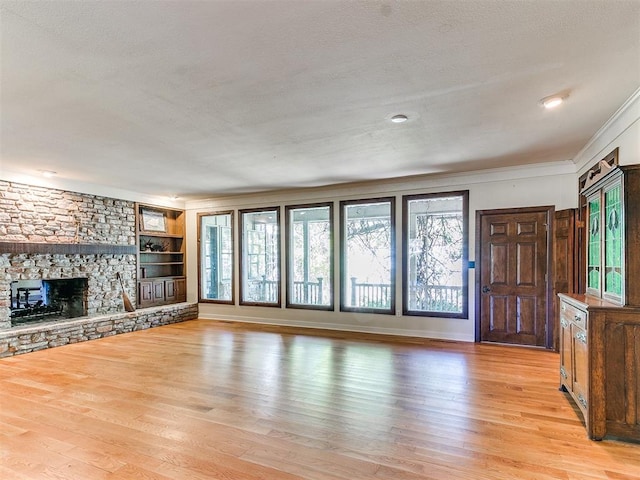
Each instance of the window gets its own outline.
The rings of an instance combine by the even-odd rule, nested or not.
[[[198,224],[199,261],[199,300],[204,302],[227,303],[233,303],[233,261],[234,257],[233,244],[233,212],[221,212],[209,214],[200,214]]]
[[[395,218],[394,198],[384,198],[358,201],[341,201],[341,311],[360,311],[391,314],[395,313],[395,267],[394,250],[395,234],[394,230]]]
[[[286,207],[286,225],[287,229],[286,246],[288,268],[286,297],[287,301],[287,307],[300,307],[333,310],[333,207],[331,203],[314,205]]]
[[[277,207],[255,210],[240,211],[241,236],[242,240],[241,249],[241,304],[255,304],[275,306],[280,306],[280,254],[279,225],[279,211]]]
[[[403,314],[408,315],[415,315],[468,318],[468,283],[467,278],[468,258],[468,191],[438,194],[403,196]]]

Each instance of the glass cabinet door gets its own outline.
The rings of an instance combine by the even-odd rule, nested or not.
[[[604,191],[604,213],[603,218],[604,240],[604,259],[603,292],[605,296],[609,297],[613,296],[615,300],[620,300],[622,296],[623,280],[623,274],[622,269],[623,261],[622,257],[623,247],[623,221],[621,195],[621,184],[617,183]]]
[[[588,199],[588,216],[589,222],[588,226],[587,259],[587,290],[591,293],[600,296],[601,288],[600,282],[601,276],[600,267],[601,269],[601,237],[600,233],[601,219],[601,214],[600,195],[598,194]]]
[[[617,179],[607,184],[588,198],[588,215],[587,258],[587,293],[618,303],[623,302],[624,290],[624,220],[622,188],[621,180]]]

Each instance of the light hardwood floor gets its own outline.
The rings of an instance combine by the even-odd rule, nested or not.
[[[0,360],[0,479],[236,479],[247,480],[468,479],[640,479],[640,445],[612,441],[590,442],[574,406],[558,388],[558,355],[551,352],[517,347],[418,340],[384,341],[365,335],[286,329],[197,320],[38,352]]]

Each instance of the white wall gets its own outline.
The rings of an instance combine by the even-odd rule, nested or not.
[[[415,177],[354,185],[219,198],[187,203],[188,246],[187,244],[189,301],[197,301],[197,213],[244,208],[280,206],[334,200],[337,215],[339,200],[396,195],[397,199],[397,222],[401,221],[401,196],[408,194],[469,190],[470,211],[469,226],[469,260],[475,260],[475,217],[478,210],[535,206],[554,206],[556,210],[577,207],[577,178],[615,148],[619,147],[619,163],[623,165],[640,164],[640,88],[594,136],[577,155],[574,162],[549,163],[517,168],[491,170],[452,175]],[[331,312],[278,308],[200,304],[200,318],[221,319],[393,334],[466,341],[473,341],[475,334],[474,304],[475,270],[469,269],[469,319],[451,319],[401,316],[401,294],[396,295],[397,316],[371,314],[344,313],[337,311]],[[401,242],[397,242],[396,258],[401,259]],[[398,268],[397,285],[401,285],[401,272]],[[333,291],[339,292],[337,277]],[[335,257],[337,266],[339,257],[336,250]],[[396,231],[401,231],[399,222]]]
[[[640,87],[629,99],[593,137],[574,159],[580,176],[617,147],[619,151],[619,165],[628,165],[640,163]]]
[[[475,216],[477,210],[550,205],[558,209],[577,207],[577,184],[574,165],[570,161],[551,164],[537,165],[514,169],[504,169],[436,177],[421,177],[345,186],[218,198],[187,203],[187,243],[189,301],[197,301],[197,213],[288,205],[328,201],[335,201],[334,210],[338,214],[338,200],[359,199],[395,195],[397,210],[397,232],[401,232],[401,196],[408,194],[469,190],[470,215],[469,232],[469,260],[475,260]],[[392,334],[467,341],[474,341],[474,302],[475,270],[469,269],[469,319],[461,319],[401,316],[401,296],[399,291],[396,300],[397,312],[395,316],[387,315],[338,312],[338,306],[334,312],[266,307],[220,305],[200,303],[200,318],[222,319]],[[396,258],[401,259],[401,242],[397,242]],[[339,265],[338,245],[336,241],[335,264]],[[339,292],[338,271],[333,292]],[[396,284],[401,285],[401,272],[398,268]],[[282,258],[282,272],[286,268]]]

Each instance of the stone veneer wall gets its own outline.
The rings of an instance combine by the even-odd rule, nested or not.
[[[53,243],[71,243],[135,245],[135,218],[134,203],[129,201],[8,182],[0,180],[0,237],[1,241]]]
[[[0,278],[0,307],[5,306],[4,324],[2,313],[0,311],[0,329],[10,327],[10,310],[9,306],[10,288],[10,282],[14,280],[36,279],[87,278],[88,283],[87,304],[87,315],[92,316],[118,312],[123,309],[122,290],[115,273],[119,271],[123,279],[123,283],[130,299],[135,304],[135,297],[136,255],[100,254],[96,255],[32,254],[0,254],[0,271],[4,272],[4,278]]]
[[[198,303],[181,303],[165,306],[146,308],[135,312],[78,319],[67,320],[55,323],[30,326],[0,331],[0,358],[104,337],[180,322],[197,318],[198,314]]]
[[[0,180],[0,241],[5,242],[86,244],[135,245],[135,207],[133,202],[129,201],[27,185]],[[136,256],[128,254],[49,254],[1,253],[0,258],[0,331],[10,328],[10,283],[15,280],[47,278],[55,278],[88,277],[88,315],[94,315],[115,313],[123,311],[121,292],[115,273],[120,273],[129,297],[135,305],[136,279]]]

